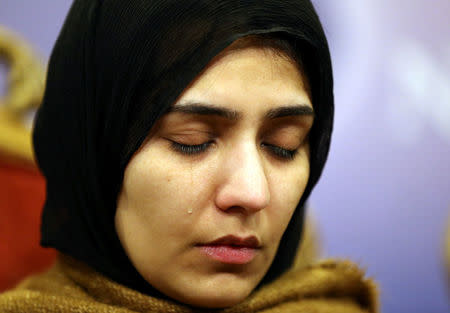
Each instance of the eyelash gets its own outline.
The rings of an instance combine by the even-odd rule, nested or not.
[[[171,147],[177,152],[179,152],[186,155],[192,155],[201,153],[205,151],[209,148],[212,143],[211,141],[206,142],[198,145],[189,145],[183,144],[173,141],[171,141]]]
[[[174,151],[181,153],[185,155],[192,155],[199,154],[206,151],[210,146],[214,142],[210,141],[197,145],[190,145],[182,144],[171,140],[171,146]],[[273,145],[262,143],[261,146],[270,149],[273,154],[277,157],[281,158],[281,159],[289,161],[294,159],[299,149],[290,150],[286,149]]]
[[[278,146],[263,143],[261,146],[269,148],[275,156],[279,157],[286,160],[293,160],[295,157],[298,151],[298,149],[290,150],[282,148]]]

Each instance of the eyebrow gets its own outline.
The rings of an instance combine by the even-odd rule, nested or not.
[[[313,108],[305,104],[301,104],[297,105],[293,105],[281,107],[269,110],[266,114],[264,119],[272,119],[290,116],[314,116],[314,112]]]
[[[180,112],[185,114],[206,115],[211,115],[220,117],[235,121],[241,118],[241,114],[237,111],[226,108],[214,106],[210,104],[198,102],[186,102],[188,103],[176,104],[171,108],[169,112]]]
[[[228,108],[220,107],[206,103],[196,102],[188,102],[186,103],[176,104],[171,108],[169,112],[178,112],[186,114],[201,115],[209,115],[221,117],[232,121],[236,121],[242,117],[242,114],[240,112]],[[274,119],[283,117],[294,116],[314,116],[314,111],[312,107],[305,104],[297,104],[295,105],[289,105],[276,108],[270,110],[265,114],[264,119]]]

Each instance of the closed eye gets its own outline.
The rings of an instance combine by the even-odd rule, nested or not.
[[[270,150],[275,156],[286,160],[293,160],[295,157],[298,151],[298,149],[291,150],[279,147],[279,146],[263,143],[260,145],[265,148]]]
[[[200,154],[206,151],[213,143],[213,141],[208,141],[200,144],[194,145],[190,145],[184,144],[171,140],[170,139],[171,148],[176,152],[180,153],[184,155],[193,155]],[[298,149],[289,150],[289,149],[282,148],[278,146],[265,143],[262,143],[260,146],[267,150],[275,156],[282,159],[287,160],[293,160],[298,152]]]
[[[170,140],[171,146],[172,149],[176,152],[178,152],[185,155],[192,155],[199,154],[205,151],[210,147],[213,142],[214,141],[209,141],[201,144],[195,145],[189,145]]]

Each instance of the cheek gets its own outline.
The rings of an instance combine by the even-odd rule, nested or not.
[[[190,167],[182,166],[178,160],[173,160],[162,154],[156,149],[143,151],[135,156],[129,164],[125,172],[120,207],[125,208],[128,215],[133,215],[136,222],[140,225],[140,229],[154,236],[177,238],[185,236],[190,233],[195,226],[194,214],[188,213],[204,206],[208,192],[207,187],[211,185],[208,179],[205,179],[205,171],[198,173]]]
[[[172,171],[168,170],[164,171],[162,165],[157,162],[150,162],[151,158],[146,158],[140,155],[138,155],[128,166],[125,172],[123,190],[129,202],[130,206],[135,207],[139,207],[144,209],[148,206],[153,206],[154,204],[168,199],[168,195],[174,187]]]
[[[198,194],[205,189],[210,181],[209,176],[210,169],[200,166],[195,167],[189,164],[185,164],[175,157],[171,157],[163,150],[157,147],[140,153],[131,161],[125,173],[124,183],[130,197],[135,200],[153,204],[163,202],[169,202],[176,203],[179,198],[181,203],[186,203],[186,200],[198,198]]]
[[[118,203],[117,216],[120,216],[123,226],[123,230],[137,241],[133,244],[141,243],[157,239],[166,238],[171,236],[168,230],[180,229],[173,223],[179,219],[176,216],[176,209],[179,205],[176,200],[179,198],[170,196],[173,192],[174,186],[171,171],[162,171],[160,165],[156,162],[147,162],[151,158],[143,157],[138,154],[132,160],[126,168],[121,194]],[[165,224],[165,228],[160,226]]]
[[[272,209],[270,210],[271,220],[278,222],[274,226],[275,230],[274,233],[278,241],[284,232],[305,190],[309,177],[309,162],[301,162],[299,165],[286,172],[274,172],[278,174],[270,176],[272,186],[271,191]]]

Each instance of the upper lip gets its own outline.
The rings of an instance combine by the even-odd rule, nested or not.
[[[252,248],[259,248],[261,245],[259,239],[255,236],[253,236],[241,237],[233,235],[228,235],[221,237],[210,242],[205,245],[228,245],[245,247]]]

